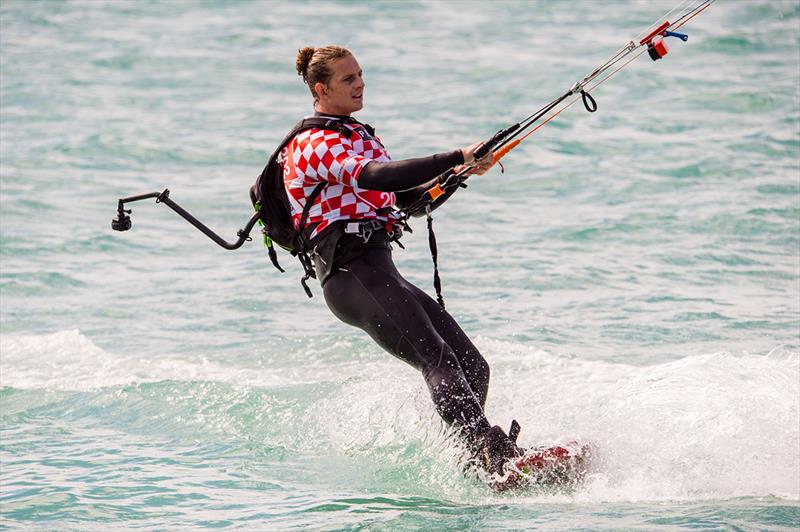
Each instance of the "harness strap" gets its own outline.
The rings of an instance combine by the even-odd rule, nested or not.
[[[302,212],[298,227],[297,238],[301,239],[302,247],[308,244],[308,239],[304,231],[304,227],[309,215],[310,210],[317,198],[321,193],[323,189],[327,186],[327,182],[323,181],[317,184],[307,198]],[[303,239],[306,242],[302,242]]]
[[[267,249],[270,260],[276,269],[283,273],[286,271],[280,266],[274,247],[272,239],[269,234],[266,227],[260,218],[257,223],[263,228],[261,230],[264,244]],[[256,212],[260,213],[263,207],[259,199],[254,205]]]
[[[438,253],[435,235],[433,228],[433,219],[431,214],[430,205],[426,205],[427,224],[429,236],[429,243],[434,269],[434,278],[433,282],[436,294],[437,301],[442,309],[445,309],[445,305],[441,289],[441,282],[438,269]]]
[[[297,251],[296,253],[304,269],[304,274],[300,282],[309,298],[313,297],[312,293],[307,283],[308,278],[316,278],[316,274],[310,257],[308,253],[308,249],[310,241],[304,230],[304,226],[309,214],[311,207],[327,184],[327,182],[323,181],[316,185],[306,200],[299,224],[299,229],[295,237],[298,244],[294,246]]]
[[[272,240],[265,231],[264,236],[265,244],[267,248],[269,258],[273,265],[282,273],[286,272],[280,265],[278,261],[277,254],[274,248]]]
[[[299,258],[305,273],[300,282],[309,298],[314,297],[306,281],[310,278],[316,278],[316,274],[313,265],[309,256],[307,252],[304,251],[297,254]]]

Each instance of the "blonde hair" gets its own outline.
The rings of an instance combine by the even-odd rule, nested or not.
[[[302,76],[303,80],[308,86],[316,102],[319,98],[313,86],[317,83],[327,84],[332,76],[332,71],[330,67],[330,63],[335,60],[345,57],[352,54],[348,49],[340,46],[333,45],[329,45],[318,48],[314,48],[309,46],[299,49],[296,59],[296,68],[298,75]]]

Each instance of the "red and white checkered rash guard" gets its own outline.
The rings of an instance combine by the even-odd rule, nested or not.
[[[361,171],[369,161],[390,162],[389,155],[378,139],[371,136],[360,123],[345,123],[346,127],[355,133],[348,138],[335,131],[312,128],[300,133],[282,150],[279,161],[283,169],[284,182],[289,199],[294,227],[298,228],[307,197],[322,180],[328,183],[316,199],[309,211],[306,225],[318,224],[310,236],[314,237],[334,222],[342,220],[378,219],[387,222],[387,228],[394,224],[398,214],[388,209],[395,205],[396,197],[394,193],[362,189],[358,185],[358,178]]]

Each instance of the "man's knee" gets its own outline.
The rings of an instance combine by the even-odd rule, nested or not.
[[[462,368],[469,379],[476,382],[489,382],[490,368],[488,362],[478,353],[472,353],[462,361]]]
[[[423,375],[429,386],[433,389],[442,385],[447,385],[447,382],[454,383],[465,378],[462,368],[453,350],[446,344],[441,344],[437,356],[430,356],[426,357],[428,362],[423,369]]]

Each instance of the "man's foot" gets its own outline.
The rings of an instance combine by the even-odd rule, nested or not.
[[[515,421],[512,425],[511,437],[505,433],[501,427],[497,426],[492,427],[477,439],[477,444],[474,450],[474,458],[480,468],[488,474],[502,476],[506,473],[506,464],[524,455],[525,450],[518,447],[515,440],[519,425]]]

